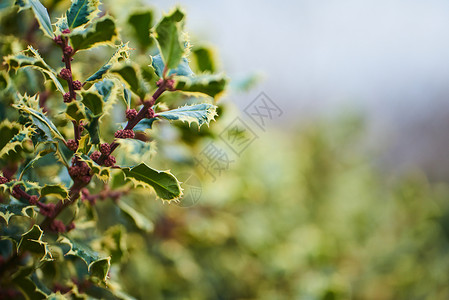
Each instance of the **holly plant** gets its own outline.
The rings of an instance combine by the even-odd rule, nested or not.
[[[200,126],[210,124],[217,114],[216,100],[225,90],[227,79],[223,74],[217,74],[212,50],[203,46],[192,46],[184,29],[185,13],[177,7],[154,23],[155,11],[137,3],[101,3],[97,0],[45,1],[46,7],[38,0],[3,1],[0,5],[0,48],[3,64],[0,70],[0,221],[0,298],[36,299],[81,298],[89,297],[105,299],[128,298],[115,278],[126,252],[124,243],[127,230],[151,231],[151,224],[140,211],[124,200],[138,198],[140,202],[161,199],[165,204],[182,201],[183,187],[172,171],[156,169],[152,164],[158,138],[163,141],[169,126],[189,131],[190,136],[199,135]],[[106,209],[100,205],[101,200],[110,201]],[[158,164],[172,168],[169,160]]]

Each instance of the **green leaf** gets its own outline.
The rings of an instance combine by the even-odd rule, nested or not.
[[[1,5],[3,6],[1,7],[7,7],[11,6],[11,4],[15,5],[19,7],[19,12],[25,9],[27,9],[31,7],[28,1],[26,0],[17,0],[13,1],[14,0],[8,2],[11,2],[9,3],[6,1],[2,1]]]
[[[198,124],[199,127],[204,124],[209,125],[210,121],[217,115],[216,110],[217,106],[207,103],[201,103],[203,104],[188,105],[175,109],[158,113],[157,113],[156,117],[161,117],[171,121],[178,120],[186,122],[190,125],[192,122]]]
[[[171,69],[168,73],[168,75],[191,76],[195,73],[191,70],[187,58],[183,57],[180,61],[180,62],[176,67]],[[162,77],[163,73],[162,75],[165,66],[163,61],[160,55],[150,57],[152,58],[152,65],[155,70],[156,74],[160,77]]]
[[[123,99],[125,104],[128,110],[130,108],[132,96],[131,98],[131,91],[129,89],[128,90],[124,84],[123,87]]]
[[[205,94],[214,98],[218,96],[225,90],[228,80],[224,75],[211,75],[205,74],[203,75],[197,75],[189,77],[183,76],[179,76],[175,77],[175,89],[184,92],[191,94],[195,94],[199,93],[201,94]]]
[[[57,22],[54,24],[56,28],[55,33],[57,35],[61,35],[62,33],[65,29],[69,29],[67,18],[67,16],[65,15],[60,18],[57,18]]]
[[[79,120],[86,119],[86,117],[84,107],[81,105],[79,101],[72,101],[72,102],[68,104],[66,109],[66,113],[70,120],[81,121]]]
[[[29,3],[41,28],[45,35],[49,36],[47,37],[53,38],[54,36],[51,24],[50,18],[48,14],[47,9],[41,4],[39,0],[28,0]]]
[[[28,114],[30,116],[32,123],[45,133],[49,140],[55,140],[53,139],[64,141],[63,137],[51,120],[48,119],[42,109],[35,110],[36,106],[36,103],[38,103],[38,95],[31,97],[25,95],[23,96],[19,94],[19,99],[18,104],[13,104],[13,107],[17,108],[21,112]]]
[[[97,144],[100,142],[99,135],[99,119],[108,112],[117,98],[118,88],[112,80],[102,80],[104,81],[98,82],[87,91],[83,91],[81,94],[83,98],[82,102],[89,110],[87,113],[87,117],[89,121],[88,125],[86,127],[89,133],[92,143]]]
[[[21,216],[31,218],[35,217],[36,213],[35,214],[34,207],[36,206],[32,206],[28,204],[21,203],[17,201],[15,201],[9,204],[0,204],[0,217],[4,219],[6,221],[6,225],[8,225],[10,218],[14,216]]]
[[[144,163],[142,163],[134,167],[122,168],[122,170],[127,178],[131,180],[136,186],[151,187],[155,190],[156,194],[163,200],[176,200],[182,196],[182,189],[179,182],[174,175],[167,171],[159,171],[151,168]]]
[[[104,281],[106,278],[110,265],[110,257],[101,258],[100,256],[87,245],[79,241],[70,240],[69,238],[65,237],[60,237],[57,241],[61,244],[65,244],[69,246],[69,251],[64,255],[71,255],[75,256],[79,258],[86,263],[88,270],[92,276],[96,277]]]
[[[91,112],[93,117],[97,117],[102,115],[103,111],[103,101],[101,96],[98,91],[94,90],[87,90],[89,91],[85,91],[81,92],[82,99],[82,103],[88,108],[89,108]]]
[[[179,63],[184,54],[185,50],[185,41],[182,35],[182,21],[184,17],[184,13],[177,8],[168,15],[164,16],[161,20],[156,26],[153,35],[157,41],[164,64],[169,69],[175,68]]]
[[[0,129],[1,138],[2,142],[0,144],[0,159],[12,161],[12,157],[13,153],[32,152],[34,148],[31,138],[35,131],[31,126],[17,128],[8,126],[14,126],[8,121],[1,122]]]
[[[89,120],[89,124],[85,126],[85,127],[89,133],[90,138],[90,142],[93,144],[98,144],[100,143],[99,132],[99,122],[100,116],[96,116],[98,117],[90,117]]]
[[[118,205],[122,211],[123,212],[132,220],[133,220],[136,226],[136,227],[145,232],[149,233],[153,231],[154,229],[154,224],[147,218],[139,212],[127,204],[123,201],[118,201]]]
[[[142,78],[138,64],[129,63],[125,63],[114,67],[111,72],[116,74],[120,76],[127,84],[132,91],[141,98],[144,99],[149,90],[146,85]]]
[[[40,261],[47,260],[52,260],[51,254],[48,250],[47,243],[42,240],[43,232],[38,225],[34,225],[29,231],[23,234],[18,247],[19,251],[28,251],[35,255]]]
[[[40,196],[41,198],[49,195],[53,195],[56,196],[62,200],[63,200],[67,199],[69,195],[69,190],[68,192],[67,188],[62,185],[57,184],[54,184],[50,185],[46,185],[40,189]]]
[[[201,47],[194,47],[191,52],[191,54],[195,60],[196,61],[196,65],[199,72],[205,72],[214,73],[216,70],[216,66],[214,56],[214,51],[210,48],[203,46],[199,46]]]
[[[76,29],[68,35],[70,39],[71,44],[75,51],[89,49],[95,46],[106,44],[112,44],[118,35],[115,23],[112,17],[106,16],[101,18],[94,21],[92,25],[85,29]]]
[[[156,122],[157,118],[149,118],[151,119],[146,118],[144,119],[143,119],[137,124],[136,125],[133,129],[135,131],[144,131],[147,129],[151,129],[154,122],[155,120]],[[122,125],[122,128],[125,128],[126,126],[126,122],[123,127]]]
[[[101,11],[99,10],[100,0],[72,0],[71,6],[66,13],[69,28],[72,29],[78,27],[87,23],[97,16],[97,15]]]
[[[18,54],[5,57],[5,63],[11,68],[15,70],[28,67],[35,69],[43,73],[43,74],[46,79],[51,79],[54,84],[59,91],[64,95],[65,92],[61,84],[57,78],[57,72],[53,69],[45,62],[36,49],[29,45],[27,49],[23,51]]]
[[[129,48],[128,43],[124,44],[119,45],[117,49],[110,59],[109,59],[107,63],[105,64],[97,71],[86,80],[86,82],[99,80],[100,79],[106,74],[106,72],[110,70],[114,65],[115,64],[122,60],[127,60],[129,57],[129,50],[130,52],[131,48]]]
[[[34,163],[45,156],[51,153],[55,153],[53,149],[46,149],[41,151],[30,161],[28,163],[22,170],[19,177],[19,180],[22,180],[22,178],[26,171],[34,167]]]
[[[155,152],[155,144],[152,142],[146,142],[136,139],[121,139],[117,142],[120,143],[120,151],[116,154],[116,158],[119,165],[124,165],[126,166],[135,165],[141,162],[148,162],[154,156]]]
[[[110,266],[110,262],[111,258],[107,256],[107,258],[100,259],[91,263],[88,267],[88,270],[91,275],[92,276],[97,278],[101,280],[102,281],[106,281],[108,272],[109,272]]]
[[[145,49],[153,45],[153,41],[150,37],[150,30],[152,25],[153,17],[153,11],[148,9],[144,10],[140,9],[132,13],[128,18],[128,22],[134,30],[135,36],[141,48]]]
[[[43,299],[47,299],[47,295],[43,291],[38,288],[38,284],[33,280],[29,277],[33,277],[33,273],[35,270],[35,266],[27,266],[19,269],[19,271],[14,274],[11,279],[14,284],[21,290],[26,299],[38,300]]]

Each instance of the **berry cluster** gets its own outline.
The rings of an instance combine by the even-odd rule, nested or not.
[[[135,134],[132,129],[125,129],[123,130],[119,130],[115,132],[114,136],[117,138],[124,138],[122,139],[130,138],[134,138]]]
[[[73,48],[72,47],[67,45],[67,46],[64,47],[63,52],[65,56],[71,56],[73,52]]]
[[[133,119],[137,116],[138,112],[134,109],[127,109],[125,113],[126,113],[126,117],[128,120],[132,120]]]
[[[3,184],[8,182],[8,179],[6,177],[0,176],[0,184]]]
[[[54,203],[50,203],[46,204],[41,203],[40,206],[40,210],[39,212],[43,215],[51,218],[53,217],[55,213],[55,209],[56,205]]]
[[[100,146],[100,151],[94,151],[90,156],[91,159],[97,163],[99,163],[99,160],[102,154],[108,157],[103,161],[102,165],[103,165],[107,167],[111,167],[115,165],[116,161],[115,157],[111,155],[109,155],[110,151],[110,145],[106,143],[105,143]]]
[[[75,80],[74,82],[73,80],[73,86],[74,90],[81,90],[83,85],[82,84],[79,80]]]
[[[105,155],[109,155],[111,150],[110,145],[108,143],[104,143],[100,145],[100,150],[101,154]]]
[[[172,79],[166,79],[165,82],[165,86],[168,90],[172,91],[176,89],[174,87],[175,81]],[[158,87],[162,85],[164,83],[164,79],[162,78],[158,80],[156,84]]]
[[[63,96],[64,102],[67,103],[68,103],[72,101],[70,94],[71,93],[65,93]]]
[[[98,151],[94,151],[90,156],[90,157],[93,161],[97,162],[101,156],[101,153]]]
[[[145,118],[150,118],[148,119],[154,118],[155,114],[154,110],[150,107],[145,114]]]
[[[72,178],[80,180],[86,183],[90,183],[91,177],[90,172],[91,170],[88,165],[84,162],[76,158],[75,157],[72,161],[73,166],[69,167],[69,173]]]
[[[53,220],[53,221],[50,226],[50,229],[55,232],[62,233],[67,232],[75,228],[75,224],[73,222],[66,226],[65,226],[63,222],[59,220]]]
[[[66,68],[63,68],[60,72],[59,76],[63,79],[69,81],[67,80],[71,80],[72,77],[71,70]]]
[[[104,161],[104,166],[109,167],[111,167],[115,165],[116,161],[115,157],[111,155],[109,155]]]
[[[50,229],[55,232],[62,233],[66,231],[66,228],[64,224],[61,220],[53,220],[53,221],[50,226]]]
[[[78,148],[78,142],[73,139],[69,139],[68,141],[67,139],[67,146],[71,151],[75,152]]]
[[[64,44],[64,42],[61,36],[56,36],[53,40],[55,43],[61,46],[65,45]]]

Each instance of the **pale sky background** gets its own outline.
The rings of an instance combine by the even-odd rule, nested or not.
[[[231,100],[236,102],[239,107],[244,108],[262,90],[283,109],[287,120],[303,119],[312,116],[332,114],[347,108],[361,111],[369,116],[376,133],[373,137],[376,143],[387,144],[391,147],[408,148],[408,152],[428,155],[429,151],[441,148],[448,150],[449,113],[449,0],[321,0],[275,1],[263,0],[229,1],[157,0],[148,2],[166,11],[178,3],[187,10],[187,30],[196,36],[217,46],[220,52],[223,68],[231,78],[238,78],[252,72],[263,72],[266,79],[249,93],[230,95]],[[407,156],[400,151],[400,157]]]

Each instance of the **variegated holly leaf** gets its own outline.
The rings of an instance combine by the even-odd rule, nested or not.
[[[177,66],[169,70],[168,75],[189,76],[195,75],[194,74],[189,65],[189,62],[187,58],[183,57]],[[156,74],[160,77],[164,76],[162,75],[163,71],[165,67],[164,63],[160,54],[156,55],[151,57],[152,60],[151,63],[154,69]]]
[[[0,134],[1,138],[0,147],[0,160],[6,160],[13,161],[12,155],[17,155],[23,151],[28,152],[32,152],[34,148],[31,138],[35,132],[34,128],[30,126],[25,126],[5,120],[0,125]]]
[[[147,85],[144,81],[142,76],[141,71],[138,65],[130,62],[126,63],[122,63],[115,66],[111,70],[111,72],[119,76],[122,80],[126,82],[131,91],[138,95],[143,100],[148,92],[149,94],[149,89]]]
[[[26,251],[32,253],[40,261],[48,261],[52,260],[52,256],[48,249],[48,244],[42,240],[43,232],[38,225],[34,225],[29,231],[23,234],[18,246],[18,251],[24,252]]]
[[[161,20],[155,27],[152,33],[153,37],[156,39],[161,55],[163,61],[167,68],[168,69],[176,68],[184,55],[186,50],[185,45],[186,41],[183,34],[183,24],[184,14],[178,7],[169,14],[164,16]]]
[[[129,205],[123,201],[118,201],[118,205],[122,212],[133,221],[137,228],[148,233],[153,231],[154,229],[154,224],[146,217]]]
[[[72,46],[75,51],[89,49],[95,46],[107,44],[113,44],[118,35],[114,19],[110,16],[106,16],[99,19],[92,21],[92,24],[85,29],[83,28],[76,28],[68,35]]]
[[[57,240],[60,244],[64,244],[69,246],[69,250],[63,255],[71,255],[75,256],[79,258],[86,263],[89,273],[93,276],[98,278],[103,281],[105,281],[110,267],[110,257],[101,257],[87,245],[79,241],[71,240],[66,237],[61,237]]]
[[[32,97],[25,95],[19,95],[18,103],[12,105],[21,112],[27,114],[31,120],[34,125],[44,132],[48,140],[52,141],[57,140],[64,141],[63,137],[51,120],[47,118],[46,114],[39,106],[38,94]]]
[[[189,94],[204,94],[216,98],[224,91],[228,81],[226,77],[220,74],[215,75],[205,74],[200,75],[188,76],[175,76],[175,89]]]
[[[191,56],[189,57],[192,57],[195,63],[197,71],[202,72],[208,72],[213,73],[216,71],[215,54],[214,50],[211,47],[201,46],[196,47],[194,46],[191,51]]]
[[[209,125],[210,121],[217,115],[216,110],[217,106],[207,103],[201,103],[203,104],[188,105],[180,107],[176,109],[171,110],[157,113],[156,117],[163,118],[172,121],[178,120],[186,122],[190,125],[192,122],[198,124],[199,127],[204,124]]]
[[[142,163],[133,167],[127,167],[121,168],[127,178],[131,180],[136,186],[140,186],[154,189],[158,197],[159,197],[163,200],[175,200],[179,199],[182,195],[182,189],[179,182],[173,174],[168,171],[159,171],[152,168],[148,166],[144,163]]]
[[[139,9],[131,13],[128,18],[128,22],[133,29],[135,37],[141,49],[146,49],[153,45],[153,41],[150,37],[150,30],[152,26],[153,18],[153,11],[150,9],[143,9],[139,8]]]
[[[11,203],[7,204],[0,204],[0,217],[4,219],[6,221],[6,225],[8,225],[10,218],[14,216],[19,216],[31,218],[35,217],[36,213],[34,210],[35,206],[34,206],[16,201],[12,201]]]
[[[28,46],[27,50],[22,51],[18,54],[5,57],[4,61],[9,68],[16,70],[20,68],[24,68],[29,67],[37,70],[41,72],[48,81],[49,78],[63,95],[65,92],[61,84],[57,78],[57,72],[46,63],[40,55],[38,51],[31,46]]]
[[[39,0],[27,0],[34,13],[37,20],[44,34],[51,38],[55,37],[54,36],[51,24],[50,18],[48,14],[47,9],[41,4]]]
[[[68,27],[71,29],[78,27],[87,23],[97,16],[100,11],[99,9],[100,1],[98,0],[72,0],[72,3],[70,7],[66,12],[67,18]]]
[[[131,48],[130,49],[127,42],[126,44],[122,44],[117,47],[117,49],[110,59],[109,59],[107,63],[103,65],[100,69],[93,74],[87,79],[86,78],[86,82],[99,80],[116,64],[120,61],[129,59],[129,52]]]
[[[87,114],[88,124],[86,127],[89,133],[91,140],[92,144],[97,144],[100,142],[99,137],[99,121],[101,117],[109,112],[117,99],[119,88],[115,81],[107,79],[96,83],[88,91],[84,91],[80,94],[83,98],[82,102],[89,110],[85,113]]]

